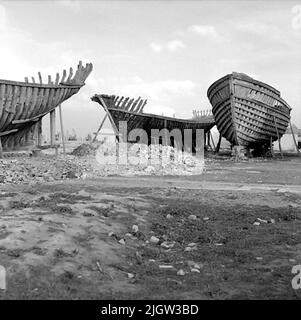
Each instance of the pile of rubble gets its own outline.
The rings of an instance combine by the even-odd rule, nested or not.
[[[32,158],[24,156],[16,159],[8,159],[0,160],[0,183],[10,183],[15,184],[26,183],[49,182],[56,180],[69,179],[80,179],[86,177],[86,172],[91,170],[89,163],[76,161],[75,157],[71,156],[61,157],[41,156],[36,158]]]
[[[181,175],[202,174],[204,167],[204,159],[196,157],[189,153],[181,151],[175,148],[169,146],[155,145],[148,146],[144,144],[128,144],[110,145],[105,143],[99,147],[96,153],[96,160],[99,168],[105,169],[123,175]]]
[[[49,182],[56,180],[94,178],[99,176],[118,175],[185,175],[200,174],[203,172],[204,162],[191,154],[183,152],[168,146],[155,145],[149,146],[139,144],[129,145],[120,145],[116,148],[115,144],[102,143],[95,145],[84,144],[78,147],[70,154],[64,156],[60,155],[56,157],[52,155],[46,155],[42,153],[36,157],[23,156],[21,157],[0,159],[0,184],[7,183],[19,184],[24,183]]]
[[[91,155],[95,155],[98,147],[97,145],[90,143],[83,143],[72,151],[71,155],[77,156],[81,157]]]

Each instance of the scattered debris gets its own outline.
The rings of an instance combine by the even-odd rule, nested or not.
[[[186,274],[184,270],[182,269],[181,269],[177,271],[177,275],[182,276],[184,276]]]
[[[257,220],[261,223],[268,223],[268,221],[260,218],[257,218]]]
[[[130,279],[134,278],[134,274],[130,273],[127,274],[129,279]]]
[[[96,260],[96,265],[99,272],[102,274],[107,275],[113,282],[113,279],[111,275],[107,272],[104,271],[101,267],[99,262],[97,261]]]
[[[173,248],[175,244],[175,243],[173,240],[172,242],[168,241],[165,241],[161,243],[161,247],[168,249]]]
[[[171,265],[159,265],[159,268],[162,269],[173,269],[175,268]]]

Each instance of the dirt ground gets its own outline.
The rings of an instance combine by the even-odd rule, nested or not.
[[[0,264],[7,269],[7,290],[0,290],[0,299],[301,299],[301,290],[292,289],[292,267],[301,263],[301,158],[293,157],[285,160],[235,162],[221,159],[209,162],[203,175],[195,176],[106,177],[84,180],[68,180],[28,185],[1,185],[0,190]]]

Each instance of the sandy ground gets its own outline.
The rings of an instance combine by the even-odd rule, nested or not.
[[[291,272],[293,266],[301,263],[301,159],[295,157],[280,161],[251,161],[239,163],[221,160],[210,162],[203,175],[182,177],[169,176],[165,177],[107,177],[84,180],[71,180],[25,185],[2,185],[0,191],[0,264],[7,269],[7,290],[0,290],[0,299],[234,299],[300,299],[301,292],[292,288],[291,281],[294,276]]]

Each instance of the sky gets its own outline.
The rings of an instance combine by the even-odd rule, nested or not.
[[[75,68],[79,60],[93,63],[94,69],[80,92],[62,104],[65,131],[75,130],[80,137],[96,131],[104,115],[103,109],[96,103],[91,101],[90,97],[97,93],[103,93],[148,98],[148,103],[144,111],[153,113],[186,118],[191,117],[194,109],[201,110],[212,109],[206,94],[209,85],[221,77],[234,71],[245,73],[278,89],[282,97],[292,106],[292,122],[301,128],[301,1],[136,1],[79,1],[75,0],[41,1],[0,1],[0,79],[24,81],[24,77],[36,76],[39,70],[46,81],[48,73],[54,77],[56,73],[71,66]],[[43,120],[45,132],[47,131],[49,118]]]

